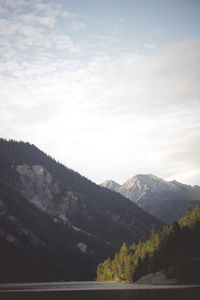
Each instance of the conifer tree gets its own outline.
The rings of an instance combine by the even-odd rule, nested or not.
[[[127,261],[128,251],[126,243],[123,243],[121,248],[120,250],[119,257],[120,261],[119,266],[120,275],[121,279],[125,280],[126,278],[126,267]]]

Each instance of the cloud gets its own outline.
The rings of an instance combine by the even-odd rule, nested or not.
[[[82,23],[83,22],[79,22],[75,21],[77,22],[71,22],[69,25],[69,29],[72,31],[78,31],[86,28],[86,24]]]
[[[0,5],[3,7],[11,9],[15,9],[23,6],[28,5],[29,1],[23,0],[0,0]]]
[[[30,14],[23,15],[23,14],[16,18],[23,24],[36,24],[44,25],[46,27],[53,28],[55,27],[56,19],[55,17],[50,17],[42,16],[42,17]]]
[[[199,108],[199,95],[200,91],[198,83],[200,79],[199,68],[200,61],[199,52],[199,39],[182,43],[165,49],[162,53],[150,58],[142,58],[135,61],[124,66],[120,66],[110,70],[104,70],[98,81],[99,90],[96,90],[95,96],[92,101],[95,102],[98,108],[98,112],[102,115],[121,117],[131,117],[136,120],[146,118],[150,120],[155,120],[161,116],[165,121],[159,120],[167,126],[169,119],[176,120],[177,115],[183,121],[187,115],[191,120],[193,115]],[[95,85],[92,89],[98,89]],[[187,50],[192,48],[192,52]],[[178,115],[181,110],[182,115]]]
[[[167,47],[154,48],[153,54],[146,56],[142,55],[133,47],[134,51],[126,51],[122,46],[114,56],[112,51],[118,42],[117,35],[110,32],[106,35],[92,31],[83,16],[64,9],[60,3],[47,1],[0,1],[0,11],[3,16],[0,21],[0,33],[2,45],[0,63],[1,78],[0,85],[1,92],[0,107],[0,136],[26,140],[37,145],[56,158],[97,182],[103,181],[107,176],[121,182],[137,173],[153,173],[165,178],[173,178],[191,183],[199,183],[199,166],[198,162],[200,126],[199,113],[200,115],[200,85],[200,39],[186,40]],[[83,29],[87,31],[87,35],[81,35]]]
[[[0,32],[2,48],[1,49],[1,61],[8,60],[17,59],[18,61],[23,60],[38,60],[38,55],[46,52],[45,57],[50,55],[50,53],[57,56],[58,54],[66,57],[69,53],[75,55],[73,54],[81,53],[80,46],[74,42],[70,34],[72,32],[81,30],[87,27],[83,21],[84,17],[80,15],[66,10],[60,3],[52,1],[44,2],[46,1],[11,1],[2,1],[1,6],[2,17],[0,20]],[[25,5],[27,9],[23,9]],[[62,50],[62,53],[57,52]]]
[[[192,178],[187,177],[187,183],[198,183],[200,177],[193,175],[197,174],[200,166],[197,162],[199,150],[200,123],[199,119],[200,107],[199,97],[200,93],[199,83],[199,45],[200,39],[185,41],[164,49],[161,53],[150,58],[141,59],[130,65],[108,68],[96,69],[96,74],[86,74],[88,86],[84,86],[82,99],[90,99],[85,107],[92,114],[96,116],[96,130],[98,130],[98,139],[95,143],[101,148],[100,144],[108,146],[101,150],[101,159],[105,161],[110,160],[119,165],[123,160],[123,166],[129,176],[139,172],[153,172],[165,178],[173,177],[182,180],[186,179],[186,174],[193,174]],[[119,181],[115,176],[116,172],[110,171],[113,178]],[[103,121],[102,129],[97,125]],[[79,82],[82,87],[83,82]]]

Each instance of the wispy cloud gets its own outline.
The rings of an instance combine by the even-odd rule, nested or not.
[[[21,0],[0,0],[0,6],[4,8],[14,9],[21,8],[23,6],[25,6],[29,4],[30,2],[31,1]]]
[[[160,48],[150,43],[143,43],[143,49],[151,48],[151,52],[146,55],[138,50],[142,44],[136,43],[129,49],[120,44],[119,25],[107,30],[96,31],[91,28],[82,14],[69,10],[58,1],[0,1],[0,39],[1,43],[0,54],[0,87],[1,91],[0,106],[0,135],[4,137],[22,139],[35,143],[53,156],[97,182],[104,180],[107,176],[121,182],[136,173],[154,173],[162,177],[183,180],[187,183],[199,183],[199,172],[200,166],[198,162],[200,127],[199,115],[200,111],[200,71],[200,38],[187,40]],[[106,25],[103,21],[100,27]]]
[[[78,31],[83,29],[86,28],[86,24],[82,23],[83,22],[79,22],[75,21],[77,22],[71,22],[69,25],[69,29],[73,31]]]
[[[56,19],[54,15],[54,17],[40,16],[33,15],[29,13],[30,14],[22,15],[21,15],[15,19],[19,20],[22,24],[32,24],[39,25],[37,24],[43,25],[50,28],[54,28],[55,27]]]

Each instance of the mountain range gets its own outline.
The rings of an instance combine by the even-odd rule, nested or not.
[[[139,174],[129,179],[123,184],[121,185],[112,180],[107,180],[100,185],[111,190],[119,193],[129,199],[150,214],[160,219],[165,223],[170,224],[184,216],[186,211],[187,206],[189,205],[193,208],[198,204],[200,204],[200,186],[194,186],[183,184],[174,180],[172,181],[167,181],[160,178],[154,175],[150,174]]]
[[[91,181],[56,161],[33,145],[28,143],[0,139],[0,262],[1,268],[0,281],[15,281],[80,280],[95,279],[97,264],[108,256],[113,254],[121,245],[124,241],[128,244],[147,239],[153,227],[156,231],[161,231],[163,223],[146,212],[136,204],[120,194],[97,185]]]

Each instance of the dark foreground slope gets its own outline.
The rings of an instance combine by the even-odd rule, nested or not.
[[[34,146],[27,143],[2,140],[0,142],[0,242],[2,251],[0,255],[4,267],[1,271],[1,280],[9,281],[65,279],[69,280],[94,279],[96,264],[102,259],[116,251],[123,241],[128,242],[147,239],[151,228],[160,231],[163,225],[160,221],[149,215],[130,201],[119,194],[105,189],[95,184],[79,174],[57,162]],[[17,260],[17,267],[14,266]],[[15,270],[19,268],[19,272]]]

